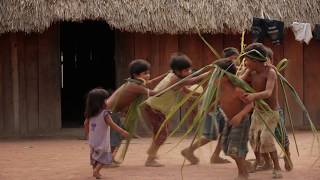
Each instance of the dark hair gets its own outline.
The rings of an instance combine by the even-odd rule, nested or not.
[[[85,117],[88,118],[93,117],[97,115],[105,108],[105,99],[108,98],[109,94],[107,91],[101,88],[94,88],[96,89],[92,89],[88,94],[86,100]]]
[[[131,78],[134,78],[134,75],[138,75],[143,72],[148,71],[150,68],[150,63],[145,60],[141,59],[135,59],[137,60],[133,60],[129,65],[129,70]]]
[[[236,66],[230,59],[226,58],[221,58],[223,59],[219,59],[214,62],[214,64],[215,64],[221,68],[222,69],[232,74],[236,74],[237,70]]]
[[[267,51],[266,52],[266,47],[261,43],[253,43],[251,44],[246,47],[244,51],[246,55],[244,56],[248,56],[253,59],[262,62],[266,61]]]
[[[171,57],[170,68],[174,71],[178,70],[179,71],[189,68],[192,66],[192,63],[189,57],[186,55],[182,53],[174,53]]]
[[[266,51],[266,57],[267,57],[271,59],[273,59],[273,56],[274,54],[272,49],[268,47],[265,47]]]
[[[228,58],[234,55],[238,56],[239,54],[239,53],[238,49],[237,49],[233,47],[228,47],[224,49],[222,53],[224,58]]]

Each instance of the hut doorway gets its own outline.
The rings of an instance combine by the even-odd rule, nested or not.
[[[110,29],[107,23],[100,21],[85,21],[80,23],[70,22],[62,22],[60,26],[61,70],[61,96],[62,128],[78,128],[82,126],[84,118],[85,97],[87,92],[91,89],[97,87],[102,87],[106,89],[111,90],[115,88],[115,71],[114,48],[114,31]]]

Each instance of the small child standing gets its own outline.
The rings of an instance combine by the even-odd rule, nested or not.
[[[103,89],[98,88],[91,90],[88,94],[86,101],[86,108],[85,113],[87,118],[89,122],[89,126],[86,130],[89,134],[90,158],[91,164],[93,168],[93,176],[97,179],[101,178],[100,170],[104,165],[111,164],[112,160],[112,156],[110,142],[110,127],[121,134],[121,135],[128,138],[128,132],[119,127],[116,123],[114,123],[110,115],[110,111],[106,110],[105,100],[107,99],[109,95],[107,91]]]

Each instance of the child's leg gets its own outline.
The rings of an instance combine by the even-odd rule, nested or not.
[[[230,161],[226,159],[221,158],[220,155],[221,150],[222,152],[221,140],[221,136],[220,136],[217,143],[216,147],[213,154],[212,155],[210,161],[212,163],[218,163],[216,164],[223,163],[230,163]]]
[[[148,154],[148,156],[145,166],[156,167],[164,166],[156,161],[157,155],[157,153],[160,147],[165,141],[168,135],[168,127],[167,125],[163,126],[163,127],[159,133],[157,132],[159,131],[161,126],[165,119],[165,117],[162,113],[158,112],[153,111],[148,105],[145,110],[147,110],[145,112],[147,113],[150,123],[153,129],[153,141],[149,148],[147,152]]]
[[[273,151],[275,152],[271,152],[270,155],[274,165],[273,178],[275,179],[279,179],[283,177],[281,173],[281,169],[279,163],[278,154],[277,156],[277,151]]]
[[[93,176],[97,179],[101,179],[100,169],[101,170],[103,166],[103,164],[97,162],[97,163],[94,169],[93,170]]]
[[[247,169],[245,159],[245,157],[232,157],[235,161],[237,165],[238,169],[238,178],[236,179],[248,179],[249,175]]]
[[[269,153],[263,153],[261,154],[264,160],[264,165],[260,168],[257,169],[259,170],[268,170],[272,169],[273,165],[270,158]]]
[[[204,137],[202,137],[199,139],[190,146],[189,147],[182,150],[181,153],[191,164],[197,164],[199,163],[199,159],[194,155],[194,151],[202,146],[203,146],[210,142],[210,140]]]
[[[274,165],[274,169],[277,170],[281,170],[279,163],[278,154],[277,156],[277,151],[272,151],[274,152],[270,152],[270,155]]]

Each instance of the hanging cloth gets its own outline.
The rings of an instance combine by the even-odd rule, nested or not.
[[[315,27],[314,31],[313,32],[313,37],[318,40],[320,40],[320,24],[316,24]]]
[[[293,22],[293,24],[291,25],[293,33],[294,33],[295,37],[296,40],[300,42],[304,42],[303,41],[307,44],[309,43],[313,36],[312,37],[312,32],[310,23],[303,23]]]
[[[274,20],[265,19],[259,18],[254,17],[253,20],[252,27],[251,29],[253,38],[253,42],[262,42],[265,37],[269,37],[272,41],[273,44],[280,44],[283,38],[284,34],[284,23],[280,21]]]

